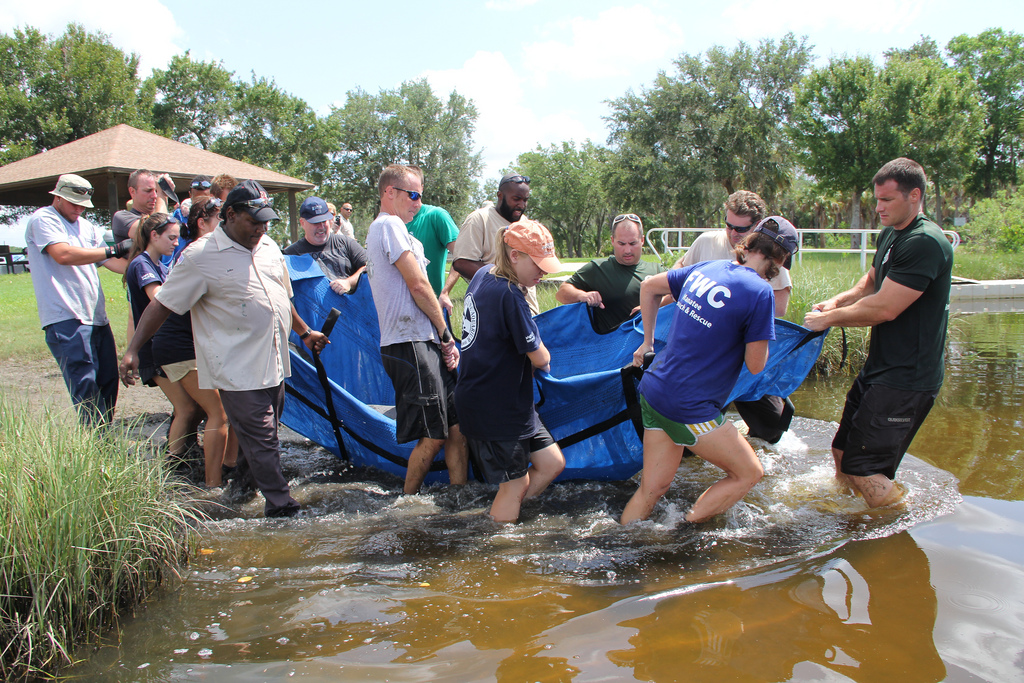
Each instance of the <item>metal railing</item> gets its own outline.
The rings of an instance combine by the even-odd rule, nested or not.
[[[869,245],[868,235],[876,235],[880,233],[881,229],[869,229],[801,230],[797,229],[801,247],[797,255],[798,264],[802,262],[802,256],[805,252],[826,253],[851,253],[860,254],[861,269],[866,269],[867,257],[868,253],[874,254],[875,249]],[[655,237],[659,238],[667,253],[673,253],[679,251],[685,252],[690,247],[683,244],[683,234],[688,233],[701,233],[722,228],[656,228],[647,231],[646,242],[654,253],[661,259],[661,255],[655,245]],[[838,234],[857,234],[861,236],[859,248],[822,248],[803,246],[805,234],[821,234],[819,233]],[[961,242],[959,234],[952,230],[942,230],[943,234],[950,240],[953,249],[957,248]]]

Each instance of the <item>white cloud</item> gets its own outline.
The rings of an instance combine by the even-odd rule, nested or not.
[[[649,7],[613,7],[592,18],[576,17],[556,28],[567,35],[565,41],[552,40],[525,45],[524,63],[541,85],[546,85],[550,74],[564,74],[579,80],[627,76],[639,65],[662,62],[679,54],[683,43],[683,30],[674,22]]]
[[[453,89],[474,101],[479,113],[474,140],[483,150],[485,167],[484,180],[497,175],[502,167],[510,163],[521,153],[531,150],[537,145],[572,139],[580,140],[595,136],[571,112],[559,111],[541,114],[526,103],[524,93],[525,81],[509,63],[502,53],[480,51],[466,61],[462,68],[442,71],[429,71],[425,73],[436,95],[444,100]]]
[[[898,3],[887,0],[862,0],[856,4],[815,0],[740,0],[727,6],[723,12],[725,20],[735,26],[757,27],[752,35],[763,36],[791,30],[797,33],[815,32],[825,29],[842,29],[848,32],[857,31],[872,33],[886,33],[912,31],[916,22],[920,20],[926,8],[925,0],[908,0]]]
[[[9,33],[14,29],[29,26],[56,37],[63,33],[68,23],[79,23],[91,32],[103,32],[109,36],[112,43],[127,53],[136,52],[140,58],[139,76],[146,79],[154,68],[164,68],[173,56],[184,51],[174,42],[184,35],[167,6],[157,0],[53,0],[38,4],[30,2],[10,3],[0,11],[0,30]]]

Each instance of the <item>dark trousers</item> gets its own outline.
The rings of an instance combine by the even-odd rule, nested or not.
[[[101,326],[86,325],[75,319],[50,324],[44,328],[46,342],[58,364],[74,405],[83,424],[95,426],[109,423],[112,419],[117,398],[119,382],[115,341],[109,324]]]
[[[292,515],[301,507],[290,495],[288,485],[281,468],[278,429],[286,391],[283,383],[274,387],[244,391],[220,391],[225,412],[232,427],[237,435],[239,446],[239,475],[243,482],[250,472],[256,485],[265,497],[265,515],[269,517]]]
[[[756,401],[735,401],[734,406],[748,427],[748,434],[773,444],[778,442],[789,428],[794,414],[794,406],[788,398],[767,395]]]

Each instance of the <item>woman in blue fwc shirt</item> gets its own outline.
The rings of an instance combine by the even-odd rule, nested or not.
[[[640,300],[645,342],[634,352],[634,365],[641,366],[645,355],[652,351],[657,310],[664,295],[672,294],[676,308],[665,348],[658,353],[639,386],[644,427],[641,485],[626,506],[620,521],[624,524],[647,518],[671,484],[686,446],[701,458],[725,471],[726,476],[705,490],[684,517],[689,522],[703,521],[730,508],[759,481],[764,472],[753,450],[731,422],[725,422],[722,410],[744,363],[753,375],[762,372],[767,361],[769,340],[774,339],[774,294],[768,282],[791,254],[799,250],[797,232],[786,219],[776,216],[763,219],[736,249],[736,260],[707,261],[654,276],[642,283]]]

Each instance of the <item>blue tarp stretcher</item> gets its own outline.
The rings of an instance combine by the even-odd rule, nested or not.
[[[292,334],[291,369],[282,421],[290,428],[358,466],[376,467],[403,479],[413,443],[397,445],[394,416],[394,391],[380,360],[378,322],[369,284],[364,274],[353,294],[336,295],[310,255],[288,257],[296,310],[312,329],[322,329],[335,308],[340,313],[329,336],[331,342],[319,356],[321,371],[296,335]],[[585,304],[575,304],[546,311],[535,318],[543,341],[551,353],[552,374],[538,372],[535,384],[538,413],[566,456],[566,467],[558,480],[584,479],[603,480],[627,480],[642,468],[642,430],[636,389],[641,371],[631,367],[632,355],[644,340],[639,316],[626,322],[615,331],[602,335],[594,333]],[[801,384],[821,352],[824,336],[783,320],[776,320],[776,340],[771,343],[766,369],[755,377],[744,369],[729,400],[755,400],[766,394],[788,396]],[[675,307],[668,306],[660,310],[655,333],[657,351],[663,348]],[[434,463],[426,481],[447,481],[442,452]]]

